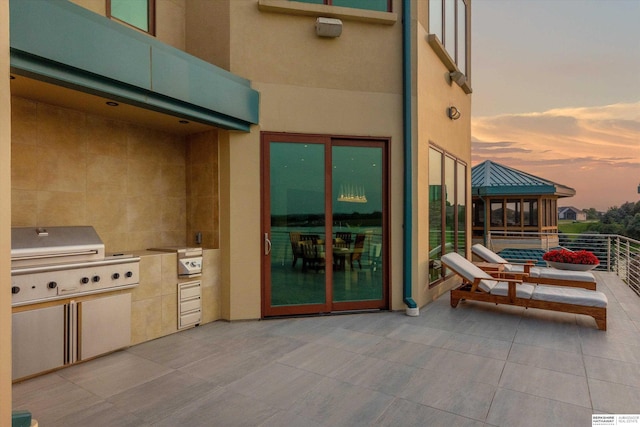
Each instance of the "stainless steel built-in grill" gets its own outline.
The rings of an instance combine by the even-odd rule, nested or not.
[[[17,306],[77,296],[135,287],[139,281],[139,257],[120,254],[106,257],[104,244],[93,228],[88,226],[38,228],[30,227],[12,229],[11,269],[12,279],[12,305]]]
[[[139,257],[124,255],[105,256],[104,245],[93,227],[12,228],[11,273],[11,285],[13,313],[12,318],[12,375],[14,380],[25,378],[128,346],[131,340],[131,292],[113,292],[136,287],[139,282]]]

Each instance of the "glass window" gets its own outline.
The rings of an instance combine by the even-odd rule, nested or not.
[[[442,275],[441,264],[439,260],[442,255],[442,219],[443,215],[442,174],[442,153],[430,147],[429,154],[429,278],[431,283],[440,279]]]
[[[455,191],[456,191],[455,178],[456,171],[455,164],[455,160],[447,156],[445,158],[445,208],[446,212],[445,223],[445,240],[444,253],[446,253],[454,251],[455,223],[455,210],[456,206]]]
[[[466,170],[467,170],[466,166],[458,161],[457,166],[456,181],[457,185],[456,198],[456,204],[458,208],[457,213],[457,252],[464,256],[466,252]]]
[[[466,8],[463,0],[457,0],[457,18],[456,33],[457,31],[456,39],[456,63],[459,69],[466,74]]]
[[[523,205],[523,224],[526,226],[538,226],[538,217],[537,200],[531,199],[529,200],[524,200]]]
[[[443,254],[455,251],[464,255],[466,251],[466,207],[467,187],[466,176],[467,166],[455,158],[436,149],[430,147],[429,154],[429,282],[434,283],[443,278],[445,273],[439,260]]]
[[[468,49],[466,36],[469,32],[467,20],[468,8],[468,0],[429,0],[429,34],[435,34],[442,43],[449,55],[454,61],[460,71],[467,75],[467,63]]]
[[[429,32],[436,35],[439,40],[443,40],[443,17],[442,0],[429,0]]]
[[[294,1],[316,4],[321,4],[353,8],[386,12],[387,11],[391,11],[390,2],[389,0],[291,0]]]
[[[537,226],[539,225],[538,201],[536,200],[532,202],[531,214],[532,216],[532,225]]]
[[[155,34],[154,23],[155,0],[107,0],[107,16],[119,20],[148,33]]]
[[[455,59],[455,51],[456,47],[455,43],[456,27],[456,16],[455,11],[456,5],[455,0],[445,0],[444,11],[444,38],[443,43],[446,49],[451,55]]]
[[[520,200],[514,200],[508,199],[506,207],[506,218],[508,226],[521,226],[521,215]]]
[[[492,201],[490,205],[491,207],[491,220],[490,225],[493,227],[504,227],[504,220],[503,215],[504,211],[503,206],[503,199],[498,201]]]

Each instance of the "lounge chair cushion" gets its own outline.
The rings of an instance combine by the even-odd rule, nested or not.
[[[518,283],[516,286],[516,297],[519,298],[530,299],[533,293],[536,286],[531,284],[523,283]],[[491,290],[491,295],[506,296],[508,295],[508,282],[498,282]]]
[[[473,283],[476,278],[480,278],[482,279],[479,283],[479,288],[486,292],[490,293],[492,289],[499,283],[489,274],[470,262],[459,254],[454,252],[444,254],[440,260],[470,283]]]
[[[474,244],[472,247],[472,252],[484,260],[491,263],[502,264],[509,264],[509,261],[505,259],[499,255],[480,244]]]
[[[608,302],[606,295],[602,292],[583,289],[570,287],[554,286],[536,285],[531,299],[552,302],[558,302],[583,306],[594,307],[606,307]]]
[[[530,273],[530,277],[537,277],[553,279],[566,280],[590,282],[596,283],[595,276],[591,272],[585,271],[559,270],[561,269],[538,267],[532,267]]]
[[[534,278],[538,277],[552,279],[578,281],[595,283],[596,279],[592,273],[587,271],[579,271],[561,270],[553,268],[539,267],[531,267],[529,273],[529,277]],[[472,251],[481,258],[488,262],[502,264],[506,272],[515,273],[524,273],[525,269],[523,264],[512,264],[508,261],[479,243],[472,246]]]

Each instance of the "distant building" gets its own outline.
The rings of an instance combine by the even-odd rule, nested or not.
[[[570,206],[568,207],[560,207],[558,210],[558,217],[560,220],[564,220],[583,221],[587,219],[587,215],[584,211],[574,207]]]
[[[486,242],[491,232],[491,241],[501,240],[501,244],[493,249],[499,249],[511,246],[510,236],[518,236],[517,240],[522,241],[521,236],[522,232],[531,233],[526,247],[540,247],[545,248],[557,246],[558,220],[557,202],[559,198],[575,196],[575,189],[502,165],[488,160],[472,168],[472,230],[473,242]]]

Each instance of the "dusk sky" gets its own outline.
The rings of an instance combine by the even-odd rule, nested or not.
[[[638,189],[640,182],[640,0],[472,0],[472,166],[488,159],[576,189],[575,197],[559,199],[559,206],[573,206],[584,209],[593,207],[604,212],[610,207],[640,200]]]

